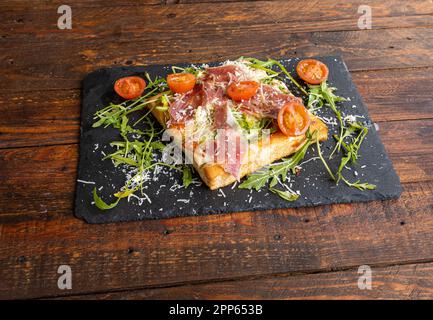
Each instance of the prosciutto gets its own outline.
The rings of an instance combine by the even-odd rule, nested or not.
[[[229,173],[239,179],[242,160],[247,148],[247,141],[243,135],[241,129],[235,120],[226,102],[225,104],[216,107],[214,114],[214,126],[217,132],[213,147],[214,153],[213,157],[215,162],[221,165],[227,173]]]
[[[240,74],[242,73],[241,69],[238,66],[234,65],[223,65],[225,66],[213,67],[207,68],[206,71],[207,72],[206,81],[210,81],[215,83],[213,84],[229,84],[232,82],[237,82]]]
[[[241,72],[240,68],[234,65],[226,65],[224,66],[208,68],[206,70],[206,76],[202,79],[201,83],[197,84],[194,89],[184,94],[177,95],[175,100],[171,102],[169,110],[172,122],[175,123],[181,123],[189,120],[193,117],[195,110],[198,106],[203,106],[211,103],[217,105],[223,105],[228,99],[225,95],[225,88],[233,81],[237,81],[237,76]]]
[[[169,107],[169,111],[171,118],[171,123],[182,123],[189,120],[193,118],[195,110],[198,106],[202,105],[202,85],[196,85],[193,90],[183,94],[177,94],[174,101],[170,102]]]
[[[241,110],[247,113],[260,117],[268,117],[276,119],[278,115],[279,110],[287,103],[293,101],[297,101],[303,103],[301,99],[289,94],[284,94],[279,90],[269,85],[262,84],[259,89],[257,93],[250,99],[246,101],[241,101]]]
[[[205,145],[207,157],[208,156],[223,167],[226,172],[231,174],[239,180],[242,161],[247,150],[248,142],[244,136],[241,128],[234,118],[231,111],[230,106],[233,103],[226,94],[227,87],[232,83],[238,82],[246,76],[243,72],[241,68],[235,65],[225,65],[218,67],[206,68],[206,74],[196,86],[191,91],[181,95],[176,95],[176,99],[170,103],[169,111],[171,116],[171,121],[175,123],[181,123],[193,119],[196,109],[200,106],[205,106],[210,104],[214,107],[212,129],[216,131],[215,139],[208,141]],[[276,119],[279,111],[286,103],[296,100],[301,100],[292,95],[283,93],[277,88],[273,86],[265,84],[261,84],[259,90],[251,99],[242,101],[238,105],[241,111],[258,117],[268,117]]]

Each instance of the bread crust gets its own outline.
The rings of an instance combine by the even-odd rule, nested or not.
[[[270,143],[262,144],[260,140],[256,143],[250,143],[248,152],[255,156],[249,156],[247,161],[241,165],[240,172],[240,178],[252,173],[263,167],[280,159],[288,156],[299,150],[307,141],[306,135],[294,137],[287,137],[279,131],[270,135]],[[231,174],[226,172],[221,165],[214,163],[203,163],[202,159],[197,152],[194,152],[191,161],[195,169],[199,174],[201,178],[211,190],[213,190],[224,187],[237,181],[237,178]],[[317,138],[321,141],[327,140],[328,136],[328,129],[325,123],[315,116],[310,114],[311,121],[310,132],[317,131]],[[157,104],[151,105],[152,113],[161,125],[165,128],[167,127],[166,122],[169,118],[167,111],[161,111],[156,108]],[[181,147],[182,142],[182,138],[180,134],[174,141]]]

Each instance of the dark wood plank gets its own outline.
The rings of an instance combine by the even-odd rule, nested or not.
[[[370,115],[373,121],[379,122],[388,121],[431,118],[433,110],[433,98],[430,93],[430,88],[433,88],[433,76],[429,76],[433,68],[422,68],[420,69],[412,69],[390,70],[363,72],[358,72],[352,73],[352,77],[364,101],[368,107]]]
[[[71,217],[46,221],[34,220],[3,224],[1,229],[0,286],[0,298],[55,296],[66,294],[57,288],[57,267],[63,263],[72,267],[74,286],[67,294],[74,294],[136,288],[184,284],[190,282],[224,280],[240,277],[282,273],[329,271],[333,269],[358,266],[362,264],[378,265],[401,263],[405,261],[416,262],[433,258],[433,222],[431,218],[431,209],[433,205],[433,182],[404,184],[405,192],[400,200],[391,202],[318,207],[307,209],[247,213],[104,225],[88,225]]]
[[[44,91],[15,93],[7,93],[0,95],[0,112],[2,116],[0,119],[0,148],[9,147],[20,147],[34,145],[45,145],[56,144],[77,143],[79,138],[79,127],[81,104],[80,90],[48,90]]]
[[[80,109],[81,107],[80,96],[78,90],[50,90],[33,92],[7,93],[0,95],[0,114],[4,115],[0,119],[0,148],[73,143],[78,143]],[[356,72],[352,75],[355,83],[368,106],[373,121],[378,122],[399,120],[422,119],[433,119],[433,96],[429,93],[433,85],[433,68],[427,69],[403,69],[382,71]]]
[[[100,1],[73,4],[73,29],[66,32],[57,29],[57,2],[33,6],[24,10],[20,7],[2,11],[3,19],[0,30],[6,43],[15,43],[20,40],[28,42],[53,41],[68,41],[72,39],[89,39],[113,35],[113,24],[121,29],[120,39],[126,38],[130,40],[141,39],[144,32],[160,33],[169,30],[175,34],[187,32],[211,32],[217,28],[231,31],[236,28],[265,29],[274,23],[291,32],[358,30],[357,22],[360,15],[357,13],[359,5],[370,5],[374,14],[374,29],[432,26],[431,16],[433,11],[430,1],[424,0],[410,3],[402,0],[394,1],[393,5],[383,2],[358,0],[349,2],[341,0],[335,1],[328,0],[322,1],[315,0],[307,3],[296,1],[248,1],[229,3],[200,3],[171,6],[141,6],[134,2],[126,2],[132,5],[125,6],[121,0],[102,7]],[[309,14],[287,14],[288,12],[305,13]]]
[[[5,23],[0,51],[0,66],[3,71],[0,77],[0,92],[11,90],[18,91],[63,88],[78,88],[80,81],[86,73],[104,66],[124,64],[139,64],[172,63],[183,61],[200,62],[250,55],[279,57],[288,56],[342,54],[351,70],[433,66],[431,56],[433,44],[432,20],[430,14],[420,14],[428,11],[425,1],[418,6],[380,6],[383,18],[391,15],[399,29],[388,29],[358,30],[352,6],[343,6],[343,14],[349,15],[348,20],[340,19],[339,13],[328,4],[328,17],[319,5],[311,7],[315,18],[307,23],[301,15],[293,22],[278,21],[286,19],[291,3],[286,4],[288,10],[281,10],[282,3],[265,2],[231,3],[239,10],[227,16],[226,9],[214,10],[221,13],[214,20],[209,10],[209,4],[139,7],[139,9],[127,7],[110,7],[105,10],[99,8],[77,9],[76,29],[64,31],[56,29],[56,21],[52,21],[50,12],[30,12],[28,20],[5,13]],[[156,14],[149,14],[149,18],[143,19],[147,10],[161,10]],[[404,15],[404,9],[415,12],[413,16]],[[43,26],[40,31],[33,26],[38,22]],[[342,20],[347,25],[340,27],[326,23],[342,24]],[[197,8],[201,8],[201,16],[197,13]],[[134,10],[129,15],[126,10]],[[212,38],[212,45],[207,44]],[[328,18],[331,14],[334,20]]]
[[[433,218],[432,140],[433,120],[380,122],[381,135],[404,184],[405,191],[401,199],[390,202],[319,207],[306,209],[234,214],[95,226],[86,224],[72,217],[72,205],[76,175],[77,144],[34,148],[0,149],[0,298],[50,296],[145,288],[249,277],[233,284],[245,285],[245,297],[254,289],[254,276],[323,271],[352,268],[362,264],[377,266],[400,263],[415,263],[415,270],[399,270],[401,282],[390,281],[386,271],[378,271],[383,293],[406,295],[411,285],[415,297],[422,285],[415,286],[409,279],[431,279],[431,266],[419,275],[416,263],[433,260]],[[294,2],[247,2],[216,4],[204,3],[168,6],[158,4],[156,0],[129,3],[121,1],[104,6],[102,1],[78,1],[73,5],[74,29],[69,32],[56,30],[56,1],[0,3],[0,87],[1,97],[0,142],[5,147],[32,145],[77,143],[80,80],[89,71],[112,64],[138,64],[217,60],[245,55],[270,56],[275,57],[342,53],[352,71],[383,69],[355,74],[355,79],[379,121],[414,119],[431,117],[431,97],[427,96],[431,85],[430,68],[410,70],[409,82],[392,82],[408,70],[382,70],[389,68],[432,67],[433,38],[431,1],[394,1],[392,5],[359,0],[349,3],[330,0],[298,4]],[[273,295],[290,298],[284,291],[287,286],[299,287],[299,296],[321,297],[335,292],[325,286],[340,278],[351,282],[350,271],[342,271],[315,279],[306,276],[296,285],[289,276]],[[358,4],[373,4],[374,29],[369,31],[356,30]],[[57,289],[57,267],[61,264],[71,264],[74,280],[73,290],[66,293]],[[339,291],[345,297],[359,297],[344,280]],[[308,16],[287,14],[302,5]],[[321,282],[325,291],[312,288]],[[276,286],[273,281],[265,283],[270,287]],[[258,296],[269,297],[263,290]],[[396,104],[398,112],[389,111]],[[32,110],[31,106],[41,107],[39,111]],[[404,102],[411,105],[404,110]]]
[[[431,211],[433,207],[432,149],[431,133],[433,129],[433,120],[385,122],[381,124],[381,134],[406,190],[399,200],[362,204],[325,206],[312,208],[185,218],[104,225],[88,225],[72,217],[72,204],[74,188],[76,157],[76,146],[6,149],[0,151],[0,161],[5,165],[0,168],[1,185],[0,244],[0,297],[33,297],[61,295],[56,285],[56,271],[59,264],[70,264],[74,272],[74,287],[70,294],[167,285],[278,273],[321,271],[356,266],[362,264],[379,265],[428,260],[433,257],[433,221]],[[402,146],[402,136],[410,142]],[[105,281],[108,275],[111,281]]]
[[[54,9],[55,13],[57,8],[65,3],[60,0],[41,0],[37,1],[15,0],[9,0],[0,2],[0,8],[4,11],[20,11],[24,13],[30,10],[41,10]],[[68,4],[72,7],[86,8],[87,7],[97,7],[120,6],[140,6],[157,5],[166,4],[166,0],[136,0],[132,1],[128,0],[118,0],[109,2],[102,0],[73,0]]]
[[[173,63],[184,61],[191,62],[202,62],[232,58],[237,58],[242,55],[263,57],[268,56],[275,57],[329,55],[341,54],[347,63],[350,70],[366,70],[402,67],[423,67],[432,65],[431,55],[433,43],[433,29],[423,28],[417,29],[410,28],[398,30],[372,30],[368,32],[355,31],[333,32],[323,32],[285,35],[284,30],[263,30],[256,33],[253,39],[249,30],[237,30],[235,34],[215,30],[216,35],[210,35],[214,40],[213,46],[203,47],[202,43],[209,35],[196,33],[189,35],[180,35],[175,44],[171,38],[151,39],[149,41],[115,42],[106,38],[84,42],[80,40],[72,41],[65,46],[64,42],[54,43],[39,43],[32,45],[25,45],[13,53],[0,48],[0,65],[3,71],[0,77],[1,85],[0,92],[59,89],[79,88],[81,79],[88,73],[102,67],[114,65]],[[42,53],[39,55],[32,55],[34,51]],[[340,43],[337,48],[334,43]],[[239,43],[246,44],[239,47]]]
[[[401,299],[406,300],[433,299],[433,263],[425,263],[421,264],[414,264],[372,268],[372,290],[360,290],[357,284],[360,275],[357,268],[351,270],[335,272],[289,276],[282,275],[263,278],[235,281],[214,282],[205,284],[187,285],[174,287],[137,290],[81,296],[73,296],[68,299],[157,299],[173,300],[184,299],[188,300],[207,299],[234,299],[238,300],[249,299],[269,300],[274,299],[307,299],[311,300],[326,299],[346,299],[350,300],[357,299]]]

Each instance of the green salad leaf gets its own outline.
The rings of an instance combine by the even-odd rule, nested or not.
[[[93,199],[95,204],[99,209],[104,210],[108,210],[113,208],[117,206],[121,198],[120,197],[114,202],[110,204],[105,203],[97,194],[96,186],[93,190]]]
[[[299,198],[299,194],[289,191],[288,190],[284,191],[270,187],[269,190],[274,193],[281,197],[283,199],[287,201],[295,201]]]

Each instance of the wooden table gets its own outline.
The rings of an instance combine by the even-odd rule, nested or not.
[[[0,1],[0,298],[29,298],[52,297],[85,298],[260,298],[268,299],[317,298],[433,298],[433,4],[431,0],[409,1],[330,0],[312,1],[132,1],[120,0],[20,1]],[[89,225],[73,217],[73,202],[76,179],[80,113],[80,82],[85,74],[103,66],[215,61],[246,55],[260,58],[323,55],[342,54],[374,120],[380,126],[380,135],[402,181],[404,192],[399,200],[361,204],[330,205],[304,209],[255,212],[102,225]],[[357,25],[359,4],[372,6],[373,26],[372,30],[360,30]],[[65,3],[72,7],[72,30],[57,29],[58,6]],[[360,290],[357,285],[359,265],[369,265],[373,270],[372,290]],[[60,290],[57,285],[59,265],[70,265],[72,272],[72,290]]]

